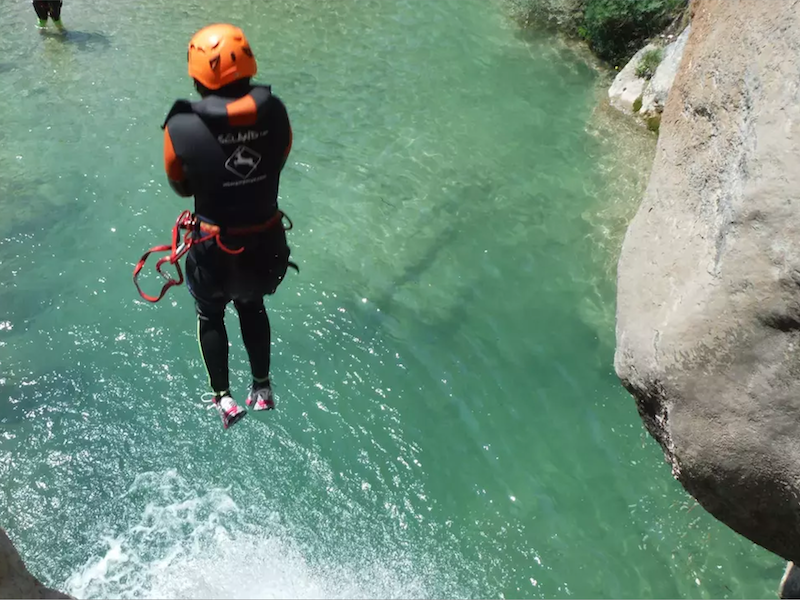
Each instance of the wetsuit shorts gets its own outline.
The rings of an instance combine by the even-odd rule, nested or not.
[[[48,19],[48,15],[55,21],[60,20],[62,5],[63,4],[62,0],[52,1],[42,1],[37,0],[32,2],[38,18],[43,21]]]
[[[189,290],[196,301],[198,312],[215,312],[223,309],[231,300],[243,303],[262,300],[263,296],[273,294],[285,277],[289,263],[290,252],[283,227],[278,226],[261,233],[243,236],[222,237],[223,244],[231,250],[244,247],[244,252],[236,255],[221,250],[213,239],[191,247],[186,260],[186,279]]]

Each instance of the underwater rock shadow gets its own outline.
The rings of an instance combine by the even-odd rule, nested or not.
[[[111,46],[110,39],[104,34],[97,32],[89,32],[67,29],[63,32],[47,30],[41,30],[41,35],[49,39],[53,39],[73,45],[80,50],[89,50],[106,49]]]
[[[429,213],[420,215],[420,220],[427,222],[433,217],[445,224],[436,237],[417,258],[406,264],[387,286],[370,299],[372,303],[381,310],[377,313],[369,313],[365,318],[364,326],[374,332],[380,328],[387,315],[397,315],[402,312],[405,319],[412,318],[415,324],[423,326],[430,336],[447,339],[453,339],[461,328],[468,313],[468,307],[476,297],[475,287],[468,282],[463,282],[454,292],[453,308],[446,315],[439,317],[431,315],[419,314],[416,310],[407,307],[397,299],[397,292],[408,284],[418,283],[437,262],[439,256],[458,239],[463,219],[458,208],[463,205],[464,198],[475,199],[479,206],[489,206],[486,199],[491,196],[493,185],[487,184],[463,185],[460,193],[453,193],[444,203],[434,205]],[[360,308],[360,303],[352,302],[352,309]]]
[[[465,198],[475,198],[477,202],[476,206],[486,206],[493,187],[489,184],[479,184],[477,185],[464,185],[461,193],[453,193],[444,203],[434,205],[428,215],[421,215],[421,221],[428,222],[431,218],[439,220],[445,224],[438,236],[434,240],[417,259],[405,265],[390,286],[381,291],[374,301],[378,307],[388,312],[396,302],[395,297],[397,291],[409,283],[418,282],[437,260],[440,254],[452,245],[457,238],[460,230],[459,208],[463,203]],[[412,234],[409,239],[413,238],[417,234]],[[416,232],[420,228],[411,228]]]

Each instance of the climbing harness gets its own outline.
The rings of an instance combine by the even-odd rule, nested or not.
[[[275,215],[265,222],[254,226],[244,227],[222,227],[199,218],[187,209],[180,213],[172,230],[171,244],[158,245],[145,252],[135,267],[133,273],[133,282],[142,298],[148,302],[155,303],[162,299],[170,288],[182,284],[184,277],[179,261],[190,249],[193,245],[214,239],[221,250],[232,255],[239,255],[246,249],[243,247],[232,249],[223,244],[220,235],[240,236],[263,232],[279,224],[283,224],[285,218],[289,226],[284,225],[284,230],[289,231],[294,227],[291,219],[281,211],[277,211]],[[166,281],[157,297],[150,295],[142,290],[138,281],[138,277],[150,255],[169,251],[169,255],[160,258],[156,264],[156,270]],[[174,265],[177,275],[177,279],[161,269],[166,264]],[[296,265],[290,262],[288,265],[298,270]]]

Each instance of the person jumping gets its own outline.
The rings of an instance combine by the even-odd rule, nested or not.
[[[202,100],[195,102],[176,100],[163,125],[165,170],[172,189],[182,197],[193,196],[198,239],[216,230],[220,235],[192,245],[186,259],[186,279],[198,316],[198,338],[213,395],[212,400],[226,429],[244,416],[247,410],[236,404],[230,390],[228,358],[228,338],[224,321],[226,306],[232,301],[239,317],[243,341],[249,357],[252,379],[246,405],[257,411],[275,408],[270,378],[270,324],[262,297],[275,293],[291,264],[282,213],[278,208],[279,178],[292,146],[292,130],[285,105],[267,86],[250,83],[257,72],[257,62],[242,29],[229,24],[215,24],[199,30],[190,40],[188,52],[188,72]]]

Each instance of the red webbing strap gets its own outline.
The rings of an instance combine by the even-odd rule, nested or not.
[[[193,244],[205,242],[210,239],[214,239],[220,249],[229,254],[239,254],[244,251],[244,247],[233,249],[226,247],[219,237],[224,233],[219,226],[196,220],[191,211],[186,210],[180,214],[172,230],[172,237],[171,244],[156,246],[144,253],[136,265],[133,272],[133,281],[141,297],[148,302],[155,303],[161,300],[170,288],[182,284],[184,279],[179,261],[189,250]],[[151,253],[169,252],[170,254],[159,259],[156,264],[156,271],[168,281],[162,287],[157,297],[145,293],[141,288],[137,279]],[[225,233],[235,236],[262,232],[282,222],[284,218],[288,221],[288,227],[284,225],[286,232],[293,227],[291,220],[283,212],[279,211],[266,222],[252,227],[228,228]],[[177,273],[177,279],[162,270],[162,266],[167,263],[174,265]],[[195,229],[202,231],[206,234],[195,239],[194,234]],[[187,230],[181,241],[181,230]],[[297,269],[296,265],[290,262],[290,266]]]
[[[155,303],[162,299],[166,293],[171,287],[182,284],[184,280],[179,261],[188,251],[192,244],[192,232],[194,225],[194,219],[190,211],[183,211],[179,216],[172,230],[172,237],[171,244],[155,246],[143,254],[133,271],[133,281],[141,297],[147,301]],[[138,281],[138,277],[150,255],[161,252],[169,252],[169,255],[158,260],[156,264],[156,271],[168,281],[162,287],[158,296],[149,295],[142,290]],[[162,270],[162,266],[166,263],[174,265],[177,273],[177,279]],[[183,240],[179,242],[181,229],[187,230]]]

